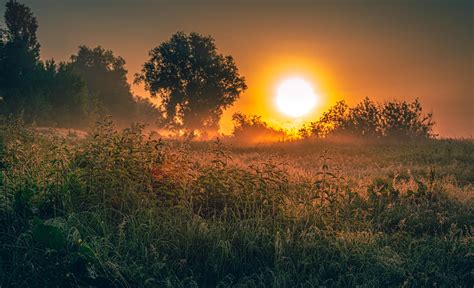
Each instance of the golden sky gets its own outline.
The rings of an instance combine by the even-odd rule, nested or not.
[[[225,132],[230,132],[230,117],[234,111],[262,115],[265,120],[289,127],[298,125],[303,121],[316,119],[324,109],[342,98],[353,104],[367,96],[381,102],[395,99],[412,101],[418,96],[427,112],[434,112],[436,132],[445,137],[470,137],[474,136],[473,101],[474,66],[473,51],[473,5],[468,1],[421,1],[399,0],[307,1],[223,0],[219,1],[165,0],[24,0],[23,2],[32,8],[39,21],[39,37],[42,47],[42,57],[65,61],[81,45],[95,46],[101,45],[126,59],[130,81],[147,58],[148,51],[167,39],[177,31],[196,32],[214,37],[221,53],[233,55],[242,75],[246,77],[249,89],[224,116],[222,127]],[[303,119],[295,120],[286,117],[277,110],[273,100],[277,83],[286,77],[299,76],[309,81],[321,98],[321,105]],[[134,90],[138,95],[147,96],[142,88],[134,86]]]

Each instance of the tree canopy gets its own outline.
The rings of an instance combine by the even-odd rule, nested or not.
[[[41,68],[39,58],[40,45],[38,43],[36,34],[38,26],[37,21],[30,9],[24,5],[11,0],[6,3],[6,9],[4,14],[6,29],[1,29],[0,46],[0,96],[2,97],[1,110],[4,113],[19,113],[24,112],[26,117],[31,117],[42,109],[40,101],[33,101],[45,96],[38,91],[36,83],[39,81],[38,72]]]
[[[72,56],[68,62],[57,63],[53,60],[41,61],[40,56],[40,45],[37,39],[38,22],[29,7],[15,1],[7,1],[4,15],[6,27],[0,30],[0,114],[21,116],[26,123],[35,123],[39,125],[70,127],[83,127],[98,117],[105,115],[111,115],[119,122],[129,122],[137,120],[152,122],[152,117],[159,121],[162,112],[146,99],[135,99],[126,78],[125,59],[114,55],[113,52],[100,47],[92,48],[80,45],[78,53]]]
[[[26,6],[15,1],[10,1],[6,2],[5,21],[7,28],[5,35],[8,43],[20,45],[24,46],[28,52],[37,60],[39,59],[40,47],[36,33],[38,28],[38,24],[36,19],[29,7]]]
[[[95,48],[90,48],[86,46],[80,46],[77,54],[72,56],[69,65],[72,69],[86,81],[89,92],[97,101],[99,112],[101,114],[109,114],[118,118],[126,118],[131,117],[133,112],[134,98],[127,80],[127,71],[125,68],[125,60],[121,57],[115,56],[111,50],[107,50],[99,46]]]
[[[195,33],[186,34],[179,32],[172,36],[170,40],[163,43],[149,52],[150,59],[143,65],[142,73],[136,76],[136,82],[143,82],[146,88],[151,94],[160,98],[168,125],[173,128],[183,128],[188,130],[217,131],[220,119],[224,110],[233,104],[239,97],[242,92],[247,89],[244,77],[240,75],[232,57],[219,54],[213,38]]]
[[[431,113],[423,114],[421,103],[416,98],[413,102],[399,101],[389,101],[382,104],[378,104],[366,97],[362,102],[353,107],[349,107],[345,101],[339,101],[332,107],[325,112],[318,120],[305,127],[300,130],[300,135],[305,137],[314,136],[321,138],[337,135],[345,135],[361,137],[404,139],[413,139],[428,138],[434,135],[432,131],[434,124]]]

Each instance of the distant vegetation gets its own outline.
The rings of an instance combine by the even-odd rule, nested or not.
[[[77,54],[72,56],[68,62],[55,63],[54,60],[40,61],[40,46],[36,35],[38,27],[37,21],[33,14],[28,7],[15,1],[7,1],[6,6],[5,18],[6,28],[0,31],[0,112],[4,115],[22,116],[26,123],[34,123],[38,125],[68,127],[86,127],[104,115],[111,115],[115,118],[128,124],[135,120],[153,122],[160,120],[161,112],[148,101],[134,97],[126,78],[125,60],[120,57],[114,56],[113,52],[99,47],[92,49],[81,45]]]
[[[287,140],[290,137],[286,131],[282,129],[278,129],[273,127],[261,119],[261,117],[256,115],[249,116],[242,113],[235,113],[232,118],[234,130],[233,128],[232,138],[242,144],[246,143],[251,144],[263,143],[272,142],[279,142]]]
[[[204,139],[218,135],[219,123],[224,110],[232,105],[247,88],[245,78],[241,76],[232,57],[219,54],[213,38],[195,33],[187,34],[180,32],[151,50],[141,72],[135,76],[135,83],[143,83],[152,96],[159,98],[159,107],[147,100],[133,95],[126,77],[125,60],[112,52],[101,47],[92,48],[80,46],[78,52],[66,62],[56,63],[52,60],[40,61],[40,46],[36,35],[38,27],[37,20],[28,7],[15,1],[7,1],[5,16],[6,29],[0,30],[0,115],[22,117],[25,123],[47,126],[85,128],[107,115],[111,115],[116,122],[122,126],[135,122],[153,124],[152,128],[167,128],[177,135],[198,136]],[[393,101],[378,105],[367,98],[354,107],[349,107],[343,100],[322,114],[320,119],[301,128],[297,136],[301,138],[321,138],[345,136],[376,139],[384,138],[397,139],[425,139],[434,136],[432,130],[434,124],[431,114],[423,114],[420,102]],[[239,114],[234,115],[234,136],[236,140],[251,143],[294,139],[296,134],[273,127],[257,116]]]
[[[391,101],[380,104],[375,103],[366,97],[362,102],[353,107],[349,107],[343,100],[337,103],[322,115],[318,121],[310,123],[301,129],[299,133],[303,138],[312,137],[324,138],[334,136],[346,136],[376,138],[387,138],[404,140],[409,139],[426,139],[434,136],[432,129],[434,124],[431,113],[423,114],[421,105],[417,98],[412,104],[405,101]]]
[[[218,54],[214,39],[195,33],[187,34],[179,32],[168,41],[150,51],[150,59],[144,64],[142,72],[136,76],[136,83],[145,82],[145,87],[154,96],[160,96],[161,106],[164,111],[167,126],[174,129],[181,129],[192,134],[198,131],[216,135],[219,128],[219,121],[224,110],[233,104],[247,87],[244,78],[239,75],[237,68],[232,57]]]
[[[164,127],[189,134],[217,133],[220,118],[224,109],[232,105],[246,88],[245,79],[240,76],[232,57],[219,54],[212,38],[194,33],[188,35],[178,32],[168,41],[150,51],[150,60],[144,64],[142,73],[136,76],[136,83],[144,83],[146,88],[154,96],[159,95],[161,104],[159,108],[147,100],[133,95],[126,77],[125,60],[114,55],[112,51],[100,47],[92,48],[80,46],[77,54],[71,56],[69,61],[57,64],[52,60],[44,61],[40,60],[40,46],[36,35],[38,27],[36,18],[28,7],[15,1],[7,1],[5,15],[6,29],[0,30],[0,113],[4,115],[20,115],[26,123],[49,126],[72,127],[87,127],[92,123],[106,115],[110,115],[120,123],[127,124],[140,121],[153,124],[159,128]]]

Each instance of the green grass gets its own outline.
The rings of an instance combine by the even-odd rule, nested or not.
[[[157,140],[144,134],[139,126],[117,132],[110,122],[106,121],[94,129],[86,139],[65,138],[23,127],[17,123],[4,123],[1,128],[0,255],[0,287],[332,287],[470,287],[474,280],[474,219],[473,182],[474,146],[472,141],[435,140],[409,143],[336,143],[328,141],[288,143],[243,147],[220,143],[193,143]]]

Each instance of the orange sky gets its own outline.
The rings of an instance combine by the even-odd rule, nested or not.
[[[225,113],[222,126],[225,133],[230,131],[230,118],[233,112],[240,111],[249,114],[261,114],[267,121],[283,123],[287,126],[297,126],[303,121],[316,119],[324,109],[342,98],[353,104],[367,96],[378,101],[397,99],[413,101],[418,96],[427,112],[434,112],[437,133],[446,137],[470,137],[474,136],[473,101],[473,5],[468,1],[420,1],[356,1],[284,1],[246,0],[240,1],[132,0],[23,0],[32,9],[39,21],[39,37],[42,47],[42,57],[64,60],[77,51],[79,45],[102,46],[125,58],[131,79],[147,58],[148,51],[168,39],[175,31],[194,32],[213,35],[221,53],[233,55],[242,74],[246,77],[249,89],[234,106]],[[310,81],[322,99],[322,105],[304,119],[294,120],[285,117],[276,110],[273,100],[276,83],[286,76],[301,76]],[[134,87],[134,91],[141,95],[147,94],[139,87]]]

